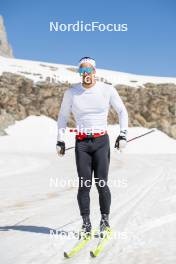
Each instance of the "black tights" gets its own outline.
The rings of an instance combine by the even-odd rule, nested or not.
[[[99,194],[99,198],[100,210],[101,214],[109,214],[110,210],[111,198],[111,194],[109,188],[107,184],[110,159],[110,151],[109,138],[108,133],[104,135],[96,138],[80,140],[76,140],[76,144],[75,151],[77,170],[79,178],[79,184],[78,193],[77,197],[80,210],[80,213],[82,216],[90,214],[90,197],[89,195],[92,183],[92,174],[94,171],[94,177],[95,181]]]

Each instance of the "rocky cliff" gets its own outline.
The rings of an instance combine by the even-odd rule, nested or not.
[[[70,88],[68,84],[61,84],[43,82],[33,83],[33,81],[22,76],[10,73],[4,73],[0,77],[0,126],[1,134],[4,134],[4,128],[11,124],[16,120],[20,120],[30,115],[46,115],[56,120],[58,114],[62,99],[65,90]],[[176,85],[171,83],[159,84],[147,83],[144,87],[138,88],[122,85],[117,85],[116,87],[126,106],[129,114],[129,126],[143,126],[148,128],[155,127],[165,132],[171,137],[176,138]],[[111,107],[107,121],[111,124],[116,123],[118,118],[114,110]],[[71,115],[69,122],[70,127],[74,125],[74,120]]]
[[[13,54],[12,49],[9,44],[7,38],[7,36],[3,20],[3,18],[4,17],[0,16],[0,56],[9,57],[13,57]]]

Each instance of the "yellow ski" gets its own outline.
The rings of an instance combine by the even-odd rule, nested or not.
[[[66,258],[70,258],[80,252],[87,244],[93,237],[94,239],[95,230],[93,233],[93,230],[90,234],[86,235],[84,235],[83,239],[76,244],[69,252],[64,252],[64,257]]]
[[[103,250],[105,246],[109,240],[112,235],[112,230],[108,227],[107,226],[104,232],[103,237],[99,242],[97,246],[94,250],[90,251],[91,258],[92,257],[96,257],[100,255],[100,254]]]

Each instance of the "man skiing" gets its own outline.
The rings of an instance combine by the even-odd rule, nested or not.
[[[65,153],[65,148],[64,135],[69,115],[72,111],[76,122],[75,152],[77,171],[79,179],[79,184],[77,198],[81,216],[83,220],[82,229],[85,233],[91,233],[90,208],[90,198],[89,194],[92,183],[92,175],[94,171],[95,182],[99,195],[99,202],[101,215],[100,226],[100,233],[107,227],[110,227],[109,222],[109,217],[111,201],[111,194],[107,183],[108,179],[108,174],[110,159],[110,150],[109,137],[107,131],[107,119],[109,107],[111,104],[119,116],[120,132],[115,143],[115,148],[120,148],[125,147],[127,141],[128,117],[127,111],[116,89],[111,85],[96,81],[95,75],[96,73],[96,65],[95,60],[89,57],[83,57],[79,62],[79,72],[82,78],[82,82],[79,84],[72,87],[65,92],[58,117],[58,134],[56,148],[59,156],[63,156]]]

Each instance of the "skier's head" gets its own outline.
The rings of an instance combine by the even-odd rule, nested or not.
[[[79,72],[82,77],[82,82],[86,84],[91,84],[93,83],[95,79],[96,67],[96,63],[94,59],[90,57],[84,57],[80,59],[79,64]]]
[[[82,57],[79,61],[79,67],[83,64],[91,64],[91,65],[94,69],[96,67],[96,63],[94,59],[90,57]]]

